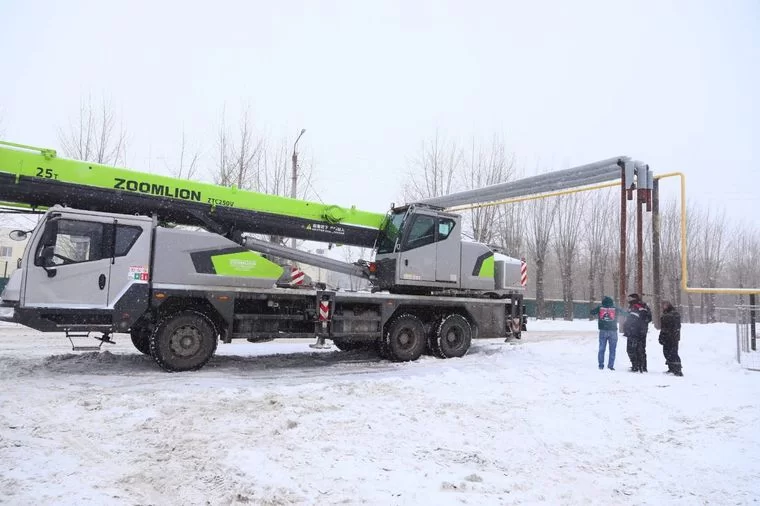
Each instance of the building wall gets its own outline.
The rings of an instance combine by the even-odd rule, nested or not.
[[[14,228],[0,227],[0,278],[8,278],[16,269],[18,259],[22,257],[27,241],[14,241],[10,239],[9,234]]]

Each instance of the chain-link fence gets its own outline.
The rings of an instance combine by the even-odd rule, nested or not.
[[[760,306],[756,305],[737,305],[736,310],[737,346],[737,361],[746,369],[755,370],[760,371],[760,351],[758,351],[757,334],[757,321],[760,314]]]

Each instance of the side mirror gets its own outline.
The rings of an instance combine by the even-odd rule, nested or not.
[[[14,241],[22,241],[26,239],[28,235],[28,232],[20,230],[14,230],[9,233],[9,235],[10,239]]]

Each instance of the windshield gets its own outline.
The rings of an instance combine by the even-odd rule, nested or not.
[[[380,239],[377,250],[378,254],[392,253],[394,250],[396,242],[403,224],[404,219],[406,215],[406,210],[403,210],[389,215],[385,226],[380,235]]]

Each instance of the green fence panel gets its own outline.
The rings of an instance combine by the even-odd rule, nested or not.
[[[564,318],[565,306],[564,301],[552,299],[545,299],[545,319],[560,319]],[[574,301],[572,313],[574,319],[588,319],[590,310],[598,304],[590,305],[588,301]],[[526,298],[524,301],[528,317],[535,317],[537,313],[537,305],[535,299],[530,299]]]

